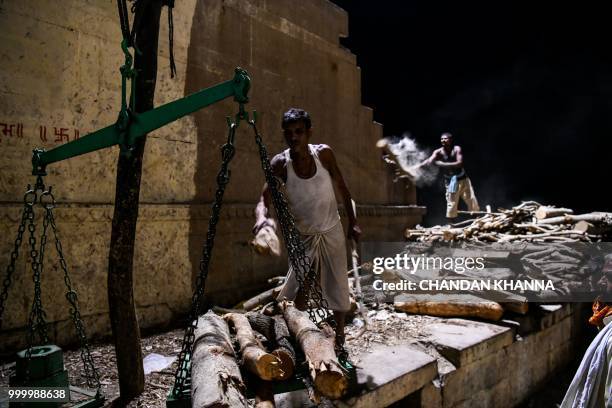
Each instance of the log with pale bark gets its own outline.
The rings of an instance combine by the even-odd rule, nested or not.
[[[415,182],[418,177],[418,173],[419,171],[417,167],[408,168],[401,164],[402,162],[399,156],[395,153],[393,148],[391,147],[391,143],[385,138],[377,140],[376,147],[382,150],[383,154],[383,160],[387,163],[393,166],[394,172],[396,177],[394,181],[401,178],[405,178],[409,179],[411,183],[415,183]]]
[[[566,215],[555,217],[545,219],[538,221],[538,224],[572,224],[576,223],[580,221],[586,221],[592,223],[604,223],[608,224],[612,223],[612,213],[591,213],[587,214],[571,215]]]
[[[581,220],[583,221],[578,221],[574,226],[573,230],[583,233],[596,233],[595,228],[595,226],[591,223],[587,221]]]
[[[255,333],[252,329],[246,316],[242,314],[231,313],[224,316],[224,317],[234,329],[236,333],[236,338],[240,346],[240,351],[242,358],[242,365],[248,370],[263,380],[278,380],[288,378],[281,368],[281,362],[278,357],[267,352],[261,343],[256,337]]]
[[[279,239],[276,233],[275,227],[267,225],[260,229],[257,233],[253,239],[250,243],[255,250],[258,254],[265,255],[280,256],[281,251]]]
[[[195,332],[195,339],[193,347],[191,370],[191,388],[192,406],[198,408],[205,408],[210,407],[221,408],[248,407],[248,402],[244,395],[245,388],[232,344],[228,327],[225,321],[211,311],[198,318],[198,326]]]
[[[245,301],[242,306],[243,310],[249,311],[266,304],[272,301],[277,297],[281,290],[282,286],[279,286],[272,288],[265,291]]]
[[[270,344],[271,354],[279,358],[280,362],[280,368],[283,373],[283,379],[289,378],[293,375],[296,360],[295,351],[291,343],[289,331],[283,317],[279,315],[275,316],[267,316],[260,313],[248,312],[246,316],[252,328],[263,335],[267,339]]]
[[[421,294],[402,294],[395,297],[394,302],[395,309],[399,311],[415,314],[423,314],[442,317],[465,317],[480,318],[493,321],[497,321],[501,319],[504,311],[502,307],[499,303],[491,301],[471,295],[441,295],[437,294],[433,295]]]
[[[307,313],[299,310],[294,306],[293,302],[283,301],[280,305],[290,333],[292,334],[303,351],[309,368],[310,374],[317,392],[326,397],[333,399],[337,399],[345,395],[348,389],[348,381],[336,356],[334,349],[334,342],[333,338],[327,337],[309,318]]]
[[[575,212],[571,209],[565,208],[560,208],[549,206],[540,206],[535,211],[534,215],[537,220],[541,220],[553,217],[560,216],[568,214],[572,214]]]

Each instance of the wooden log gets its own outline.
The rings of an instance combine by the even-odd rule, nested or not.
[[[267,255],[280,256],[280,246],[279,239],[273,226],[267,225],[258,231],[254,238],[249,244],[254,248],[256,252],[262,255]]]
[[[295,351],[291,343],[289,331],[283,317],[279,315],[271,317],[258,313],[249,312],[246,316],[252,328],[263,335],[270,342],[270,349],[274,350],[270,353],[280,359],[280,368],[283,373],[282,379],[290,378],[293,374],[296,360]]]
[[[433,295],[425,294],[402,294],[394,298],[394,306],[396,310],[409,313],[418,314],[424,314],[443,317],[472,317],[495,321],[500,320],[503,314],[503,308],[499,303],[480,298],[472,295],[437,294]]]
[[[270,342],[275,341],[273,322],[272,317],[256,312],[249,312],[245,314],[252,329],[258,332],[264,336]]]
[[[458,210],[457,212],[458,214],[475,215],[487,215],[491,214],[495,215],[499,215],[502,213],[497,212],[477,211],[470,211]]]
[[[293,302],[283,301],[281,306],[289,331],[296,339],[303,351],[309,367],[311,377],[313,381],[315,389],[322,395],[332,399],[337,399],[346,394],[348,387],[348,381],[343,372],[335,354],[333,338],[327,337],[323,333],[309,318],[307,313],[300,311],[294,306]]]
[[[501,234],[499,242],[509,242],[518,240],[523,239],[532,240],[538,238],[551,238],[569,242],[575,241],[579,238],[586,237],[586,234],[579,231],[569,230],[561,230],[559,231],[552,231],[544,233],[528,234]],[[571,235],[575,239],[569,238]]]
[[[282,287],[278,286],[273,288],[272,288],[265,291],[245,301],[244,302],[242,308],[248,311],[252,310],[259,306],[264,305],[275,299],[279,294]]]
[[[571,215],[567,215],[549,218],[537,221],[540,224],[571,224],[576,223],[580,221],[585,221],[596,224],[597,223],[604,223],[608,224],[612,223],[612,213],[587,213],[589,214]]]
[[[571,209],[565,208],[558,208],[550,206],[539,206],[535,212],[535,217],[537,220],[541,220],[553,217],[562,216],[568,214],[572,214],[575,212]]]
[[[236,332],[236,338],[240,346],[240,350],[242,357],[242,364],[251,372],[264,380],[273,380],[284,379],[285,376],[280,367],[280,360],[277,356],[267,353],[261,344],[257,339],[252,329],[246,316],[242,314],[237,314],[232,313],[225,315],[225,319],[232,324]]]
[[[536,208],[541,206],[541,204],[535,201],[524,201],[526,202],[523,202],[519,205],[513,208],[519,210],[517,209],[532,208]]]
[[[457,237],[463,233],[463,229],[459,228],[450,228],[446,229],[443,229],[442,232],[444,240],[449,241],[456,239]]]
[[[612,223],[600,223],[596,225],[590,222],[582,220],[575,224],[573,229],[576,231],[584,232],[588,234],[599,235],[608,233],[612,231]]]
[[[277,276],[269,278],[268,277],[267,283],[273,285],[278,286],[284,284],[286,280],[286,276]]]
[[[210,309],[214,312],[219,315],[224,315],[230,313],[246,313],[246,311],[242,309],[231,308],[227,308],[220,306],[215,305]]]
[[[591,223],[587,221],[583,220],[577,222],[574,226],[573,230],[584,233],[592,233],[594,229],[594,225]]]
[[[420,171],[417,167],[407,168],[402,166],[400,157],[396,154],[390,146],[390,142],[385,138],[377,140],[376,147],[382,150],[383,154],[383,158],[385,162],[394,165],[396,174],[400,177],[407,178],[413,183],[417,180]]]
[[[218,408],[248,407],[248,402],[244,395],[244,385],[231,341],[228,327],[225,321],[211,311],[198,318],[198,326],[195,332],[191,370],[191,388],[192,406],[199,408],[213,407]]]
[[[272,354],[276,355],[281,361],[281,366],[286,375],[286,378],[290,378],[293,374],[296,363],[295,351],[292,344],[289,330],[283,316],[281,315],[273,316],[274,324],[275,348]]]

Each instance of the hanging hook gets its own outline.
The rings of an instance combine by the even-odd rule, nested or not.
[[[48,210],[53,209],[55,206],[55,199],[53,194],[52,193],[52,187],[49,187],[48,189],[41,194],[39,201],[40,205],[44,208]]]
[[[26,193],[24,195],[24,204],[28,206],[33,207],[34,205],[37,201],[37,197],[36,190],[32,188],[30,184],[28,184]]]
[[[36,180],[35,189],[36,190],[44,191],[45,190],[45,186],[43,181],[43,177],[40,175],[38,175]]]

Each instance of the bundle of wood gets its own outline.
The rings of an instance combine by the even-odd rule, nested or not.
[[[545,206],[533,201],[528,201],[509,209],[500,209],[496,212],[462,212],[478,217],[447,226],[437,226],[429,228],[418,227],[414,229],[406,229],[405,238],[409,241],[425,242],[448,241],[518,242],[598,242],[609,238],[612,232],[612,213],[596,212],[586,214],[574,215],[573,209]]]
[[[279,303],[279,314],[271,316],[253,312],[245,313],[230,313],[220,316],[211,311],[199,318],[195,338],[192,365],[192,402],[194,407],[247,407],[246,390],[243,374],[247,372],[252,379],[249,383],[253,388],[257,408],[274,407],[274,401],[271,382],[287,380],[293,376],[296,369],[296,352],[294,347],[298,347],[302,350],[312,383],[314,397],[323,396],[332,399],[338,399],[346,394],[348,387],[348,381],[336,356],[334,348],[334,339],[321,331],[309,318],[306,312],[299,311],[292,302]]]

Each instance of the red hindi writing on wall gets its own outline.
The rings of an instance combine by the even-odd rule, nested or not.
[[[23,138],[23,123],[0,123],[0,143],[3,138],[15,137],[18,138]]]
[[[73,140],[80,139],[80,131],[75,128],[53,127],[49,127],[53,129],[53,134],[54,138],[51,140],[55,143],[61,143],[68,142],[72,139]],[[49,140],[47,135],[51,136],[51,130],[48,133],[47,126],[41,125],[39,127],[39,137],[42,142],[48,142]]]
[[[80,138],[80,130],[76,128],[57,126],[37,125],[39,126],[32,126],[32,132],[25,132],[26,136],[34,137],[38,136],[39,140],[44,143],[60,144],[69,142]],[[12,138],[19,139],[24,139],[24,124],[20,122],[10,123],[12,122],[0,122],[0,143],[4,139],[8,139]],[[38,135],[36,135],[36,129],[38,129]]]

